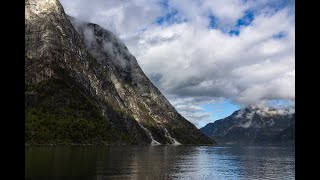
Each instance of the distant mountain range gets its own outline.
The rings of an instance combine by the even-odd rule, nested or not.
[[[58,0],[25,0],[25,101],[26,125],[25,138],[27,144],[153,144],[215,144],[215,141],[207,137],[191,123],[181,116],[157,88],[152,83],[140,68],[136,59],[128,50],[124,43],[111,32],[95,24],[81,21],[66,15]]]
[[[251,105],[247,107],[234,112],[234,113],[227,117],[208,124],[199,130],[211,138],[216,140],[220,144],[244,144],[248,145],[253,144],[291,144],[291,145],[295,143],[295,108],[283,109],[277,109],[254,105]]]

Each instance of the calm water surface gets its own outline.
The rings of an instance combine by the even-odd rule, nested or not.
[[[106,179],[147,179],[151,180],[158,179],[190,179],[195,180],[208,179],[212,180],[219,179],[294,179],[295,173],[295,151],[294,147],[231,147],[191,146],[121,146],[101,147],[89,146],[57,147],[26,147],[25,154],[25,175],[26,179],[78,179],[76,180],[89,179],[99,180]]]

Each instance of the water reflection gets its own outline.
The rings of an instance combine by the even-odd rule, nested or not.
[[[26,147],[26,170],[25,168],[26,179],[95,179],[99,180],[104,179],[294,179],[294,170],[295,166],[294,153],[294,148],[282,147],[222,147],[200,146],[113,146],[107,147],[80,146],[76,147]]]

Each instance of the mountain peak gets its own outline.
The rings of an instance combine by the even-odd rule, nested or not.
[[[242,144],[261,143],[278,143],[282,141],[290,141],[290,143],[294,142],[294,134],[290,133],[294,131],[295,115],[295,107],[285,108],[279,108],[269,107],[261,105],[250,105],[235,112],[231,115],[223,119],[208,124],[201,129],[201,131],[210,137],[217,140],[218,143],[238,143]],[[289,132],[290,137],[283,137],[288,135]]]
[[[30,19],[30,16],[33,14],[39,15],[46,14],[52,12],[58,12],[62,10],[62,7],[59,1],[55,0],[25,0],[25,6],[27,7],[25,13],[25,17],[26,19]]]
[[[241,110],[236,111],[236,115],[235,117],[237,118],[252,117],[252,115],[256,113],[258,115],[263,117],[282,116],[287,115],[291,115],[295,113],[295,107],[281,108],[270,107],[265,105],[257,104],[252,104],[245,107],[240,109]]]

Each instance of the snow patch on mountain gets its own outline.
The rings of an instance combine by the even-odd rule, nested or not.
[[[258,104],[259,105],[250,105],[244,108],[240,109],[237,113],[235,117],[238,118],[243,118],[244,114],[246,117],[244,118],[248,119],[251,119],[255,113],[258,115],[265,117],[278,116],[293,115],[295,112],[295,107],[291,107],[286,109],[278,109],[262,105]],[[250,113],[247,113],[248,112]]]

